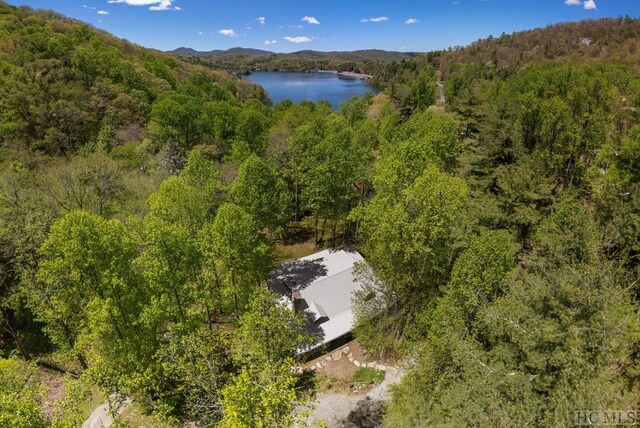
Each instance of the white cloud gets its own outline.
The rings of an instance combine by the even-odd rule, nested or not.
[[[174,10],[181,10],[181,8],[177,6],[173,7],[174,0],[107,0],[108,3],[121,3],[126,4],[132,6],[150,6],[149,10],[155,11]]]
[[[581,1],[579,0],[565,0],[565,4],[571,6],[573,6],[577,5],[577,6],[581,5]]]
[[[312,39],[308,37],[304,36],[295,36],[297,37],[284,36],[283,39],[292,43],[307,43],[312,41]]]
[[[149,8],[149,10],[158,11],[168,10],[171,9],[172,5],[172,0],[162,0],[156,5],[154,5]]]
[[[264,41],[264,44],[268,46],[269,46],[273,45],[277,43],[277,40],[268,40]]]
[[[410,18],[405,21],[406,26],[407,25],[411,25],[420,23],[420,21],[418,19],[414,18]]]
[[[315,17],[311,16],[304,16],[301,20],[310,24],[319,25],[320,25],[320,23]]]
[[[205,34],[201,31],[198,31],[199,36],[200,35],[201,35]]]
[[[384,22],[389,20],[389,18],[385,16],[380,16],[382,17],[378,17],[363,19],[361,19],[360,22]]]
[[[220,34],[227,37],[236,37],[237,34],[236,33],[234,29],[222,29],[218,31],[218,34]]]
[[[266,22],[266,17],[262,16],[261,16],[257,18],[256,17],[256,21],[258,21],[258,23],[262,26],[264,26]]]
[[[102,15],[107,15],[110,13],[107,11],[103,10],[99,10],[98,9],[97,14]]]
[[[90,6],[86,5],[82,5],[83,8],[86,8],[92,10],[97,10],[97,8],[95,7]]]
[[[583,8],[586,10],[596,10],[597,8],[596,4],[594,0],[585,0],[583,4]]]

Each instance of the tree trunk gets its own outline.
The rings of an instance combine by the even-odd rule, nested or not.
[[[324,241],[324,237],[326,225],[327,219],[326,217],[324,218],[323,219],[322,228],[320,236],[320,241]]]
[[[239,309],[237,297],[237,293],[235,280],[235,276],[233,273],[231,274],[233,293],[233,298],[235,311],[236,317],[238,320],[240,318],[239,311]]]
[[[319,217],[315,216],[314,221],[314,237],[315,245],[317,246],[319,241],[318,238],[318,218]]]
[[[336,242],[337,224],[337,220],[338,222],[337,215],[336,215],[333,220],[332,233],[332,247],[334,247],[336,246]]]
[[[297,223],[298,219],[298,181],[297,176],[294,181],[294,219]]]

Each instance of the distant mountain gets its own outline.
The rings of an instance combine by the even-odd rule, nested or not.
[[[418,55],[415,53],[388,51],[376,49],[349,51],[325,51],[304,50],[290,53],[277,53],[269,51],[257,49],[237,47],[225,50],[198,51],[191,48],[181,47],[167,52],[169,54],[188,57],[211,57],[232,56],[236,55],[241,56],[267,56],[274,55],[282,57],[292,56],[306,59],[323,60],[366,61],[384,61],[408,59]]]
[[[333,51],[327,52],[308,50],[299,51],[284,55],[295,56],[308,59],[331,60],[354,61],[352,62],[367,61],[388,61],[409,59],[417,55],[414,53],[401,52],[370,49],[372,50],[340,51]]]
[[[227,50],[197,51],[190,48],[181,47],[166,53],[178,56],[191,62],[202,63],[219,68],[244,71],[267,70],[306,71],[325,69],[360,72],[369,74],[375,69],[379,68],[381,63],[393,61],[408,60],[420,54],[409,52],[397,52],[373,49],[352,51],[332,51],[328,52],[309,50],[304,50],[291,53],[276,53],[263,50],[237,47]]]
[[[176,48],[178,49],[166,52],[169,54],[190,57],[188,56],[201,57],[214,57],[228,55],[257,56],[261,56],[274,55],[274,52],[264,50],[248,48],[236,47],[226,50],[198,51],[191,48],[183,47]]]

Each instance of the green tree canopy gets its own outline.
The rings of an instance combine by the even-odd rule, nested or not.
[[[236,179],[231,188],[231,196],[233,201],[252,215],[261,229],[265,228],[274,233],[279,232],[284,226],[288,216],[290,202],[285,183],[278,175],[275,169],[266,161],[253,154],[241,164]]]

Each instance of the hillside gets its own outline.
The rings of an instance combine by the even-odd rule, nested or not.
[[[598,61],[613,61],[640,69],[640,20],[628,17],[589,20],[573,23],[563,23],[552,25],[546,27],[481,39],[464,47],[459,46],[440,51],[434,51],[418,56],[411,61],[388,64],[375,75],[371,82],[379,86],[386,86],[403,78],[410,80],[415,71],[424,65],[429,65],[439,72],[442,80],[455,75],[466,65],[471,65],[484,73],[496,73],[503,75],[514,72],[527,66],[555,61],[562,61],[580,64],[592,63]]]
[[[465,95],[463,103],[474,102],[468,89],[474,81],[509,78],[524,69],[536,65],[559,62],[573,64],[616,63],[640,71],[640,40],[637,36],[640,31],[640,19],[625,17],[582,21],[575,23],[563,23],[541,28],[481,39],[465,47],[456,47],[441,51],[435,51],[420,55],[406,61],[394,61],[380,64],[369,83],[378,87],[387,88],[396,103],[404,112],[416,103],[416,91],[430,93],[438,91],[434,84],[436,79],[442,81],[444,93],[450,104],[455,104],[460,93]]]
[[[610,60],[639,67],[640,45],[640,19],[628,17],[608,18],[570,23],[563,23],[526,31],[478,40],[469,46],[451,50],[443,54],[441,68],[446,69],[451,64],[481,63],[499,68],[512,67],[519,68],[529,65],[558,60],[565,60],[577,63],[585,63],[602,60]]]
[[[182,93],[198,94],[202,101],[216,99],[234,99],[240,102],[252,97],[265,98],[262,89],[227,73],[187,63],[165,53],[140,47],[82,23],[50,11],[34,10],[25,7],[15,8],[0,1],[0,33],[2,40],[0,47],[0,142],[4,146],[23,146],[49,153],[59,153],[78,150],[85,144],[96,140],[99,134],[113,128],[114,133],[124,128],[145,127],[157,102],[168,95]]]

